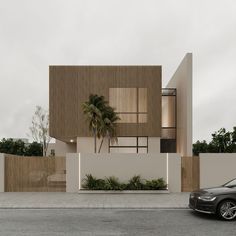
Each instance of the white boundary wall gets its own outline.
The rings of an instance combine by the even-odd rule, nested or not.
[[[211,187],[218,186],[223,184],[232,179],[236,178],[236,153],[204,153],[200,155],[200,188]]]
[[[67,171],[66,169],[67,177],[67,192],[76,192],[81,188],[82,182],[86,175],[87,174],[91,174],[98,178],[102,178],[112,176],[118,177],[122,181],[127,181],[135,175],[141,175],[142,178],[147,179],[152,179],[163,178],[167,182],[169,191],[172,192],[181,192],[181,160],[180,155],[176,154],[106,154],[77,153],[76,153],[72,154],[67,154],[66,160],[67,166]]]
[[[146,179],[159,178],[163,177],[166,182],[167,178],[167,161],[165,153],[157,156],[153,155],[137,154],[105,154],[101,155],[89,154],[81,154],[80,159],[80,176],[81,180],[85,178],[86,174],[91,174],[96,177],[101,178],[112,176],[118,177],[122,181],[126,181],[135,175],[141,175],[141,177]]]
[[[0,192],[4,192],[5,188],[5,157],[3,153],[0,153]]]

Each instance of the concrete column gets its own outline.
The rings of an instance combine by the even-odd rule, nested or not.
[[[192,156],[192,53],[187,53],[179,66],[169,82],[167,88],[177,88],[177,153],[179,153],[183,156]]]
[[[170,192],[181,192],[181,157],[179,154],[167,153],[168,171],[167,175],[168,177],[168,188]]]
[[[66,155],[66,192],[72,192],[70,193],[77,192],[78,192],[80,188],[80,178],[79,171],[80,165],[79,167],[80,159],[80,154],[78,153],[69,154],[71,153],[67,154]]]
[[[4,192],[5,190],[5,157],[3,153],[0,153],[0,192]]]

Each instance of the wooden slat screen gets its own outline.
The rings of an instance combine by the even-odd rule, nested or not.
[[[191,157],[192,156],[188,157],[184,156],[186,157],[182,157],[182,179],[182,192],[190,192],[199,189],[199,157],[195,156]]]
[[[66,170],[65,157],[26,157],[11,155],[5,155],[5,191],[8,192],[66,192],[66,181],[65,172]]]

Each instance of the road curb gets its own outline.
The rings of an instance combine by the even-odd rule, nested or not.
[[[143,210],[146,209],[158,209],[162,210],[173,209],[190,209],[186,206],[187,207],[171,207],[173,206],[167,207],[155,207],[157,206],[151,207],[146,207],[148,206],[142,207],[109,207],[91,207],[87,206],[89,207],[0,207],[0,211],[2,209],[128,209],[126,210],[131,209]]]

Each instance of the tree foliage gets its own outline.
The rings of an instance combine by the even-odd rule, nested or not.
[[[115,109],[109,106],[106,106],[106,109],[103,111],[102,116],[102,121],[98,129],[98,137],[102,139],[100,144],[99,151],[100,153],[103,144],[104,138],[108,138],[112,143],[117,142],[117,136],[116,131],[117,121],[120,120],[120,119],[116,112],[115,113]]]
[[[18,140],[14,141],[13,139],[2,139],[0,142],[0,152],[3,153],[19,155],[24,155],[26,149],[25,144],[22,140]]]
[[[42,144],[35,142],[31,142],[33,143],[30,143],[26,149],[25,155],[28,156],[43,156],[43,151]]]
[[[212,134],[212,139],[208,144],[205,140],[201,141],[197,141],[197,142],[193,144],[193,154],[195,155],[199,155],[199,153],[235,153],[236,151],[236,127],[233,127],[233,131],[226,131],[226,129],[224,128],[219,129],[219,130]]]
[[[100,145],[99,152],[100,152],[103,142],[104,138],[107,137],[113,140],[117,139],[116,138],[116,121],[120,119],[117,115],[117,114],[113,108],[109,106],[107,101],[105,100],[104,96],[100,96],[96,94],[92,94],[89,96],[89,100],[83,103],[82,106],[83,111],[86,116],[89,123],[89,130],[93,131],[94,141],[94,151],[96,154],[97,150],[97,138],[102,138],[101,144]]]
[[[49,115],[47,110],[45,110],[40,106],[36,106],[36,110],[32,118],[32,126],[29,128],[30,130],[31,135],[34,141],[41,144],[42,146],[43,152],[43,156],[46,156],[47,151],[49,142],[50,142],[51,138],[49,135]]]
[[[10,138],[11,139],[2,139],[0,142],[0,153],[13,154],[13,155],[28,156],[42,156],[42,146],[40,143],[34,142],[29,144],[25,144],[22,140],[14,140]]]

